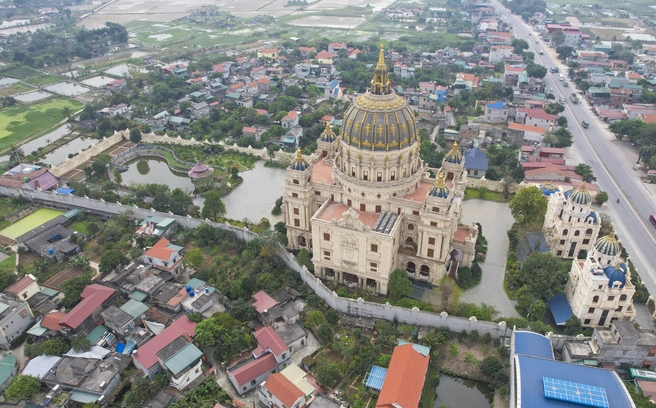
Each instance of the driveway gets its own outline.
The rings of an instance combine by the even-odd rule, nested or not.
[[[507,203],[500,203],[489,201],[475,199],[463,201],[463,214],[461,223],[468,224],[479,222],[482,226],[483,234],[489,244],[485,262],[479,264],[483,270],[481,282],[478,286],[464,291],[459,301],[479,305],[483,303],[494,306],[499,312],[499,317],[520,317],[513,306],[517,303],[508,298],[503,288],[507,250],[509,245],[507,233],[514,221]]]

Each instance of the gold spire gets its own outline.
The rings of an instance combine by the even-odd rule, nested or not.
[[[389,78],[388,68],[385,62],[384,49],[382,42],[380,47],[378,64],[376,66],[374,70],[374,74],[371,83],[371,93],[377,95],[383,95],[391,93],[391,87],[390,83]]]
[[[582,191],[587,191],[586,186],[586,182],[584,181],[581,186],[580,189]]]
[[[301,150],[299,147],[296,152],[296,160],[301,160],[303,159]]]
[[[444,187],[445,185],[443,172],[441,170],[434,184],[435,187]]]

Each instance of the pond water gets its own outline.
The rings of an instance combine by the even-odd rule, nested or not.
[[[62,126],[47,134],[24,144],[20,145],[20,147],[25,154],[27,155],[36,150],[40,147],[44,147],[53,142],[60,139],[65,136],[72,133],[67,124]],[[0,162],[9,160],[9,155],[0,156]]]
[[[45,156],[42,162],[53,166],[59,165],[68,159],[68,155],[72,153],[77,153],[81,150],[85,149],[99,141],[97,139],[89,138],[84,138],[80,137],[75,139],[64,145],[54,150]]]
[[[148,158],[140,158],[126,163],[128,170],[121,173],[122,179],[122,184],[127,185],[131,183],[140,184],[166,184],[172,190],[176,188],[180,188],[185,191],[189,192],[193,192],[194,186],[189,177],[185,174],[173,173],[168,166],[166,160],[154,157]]]
[[[442,406],[453,408],[466,407],[487,408],[492,407],[494,396],[494,390],[488,387],[485,383],[453,377],[445,375],[440,375],[440,383],[436,390],[437,392],[437,397],[434,404],[434,408]]]

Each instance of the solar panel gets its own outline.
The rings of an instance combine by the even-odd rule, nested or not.
[[[610,407],[605,389],[600,387],[551,378],[547,377],[543,377],[543,384],[544,396],[547,398],[564,401],[586,406],[608,408]]]

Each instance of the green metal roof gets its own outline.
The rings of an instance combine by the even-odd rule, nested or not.
[[[108,330],[104,325],[99,325],[94,328],[86,337],[92,345],[95,345],[102,337]]]
[[[73,391],[71,394],[71,400],[85,404],[88,403],[94,403],[98,400],[99,396],[99,395],[89,393],[80,391]]]
[[[4,303],[0,302],[0,314],[1,314],[9,308],[9,305],[8,305]]]
[[[27,331],[27,333],[36,336],[41,336],[46,333],[48,329],[42,326],[38,323],[37,323]]]
[[[69,219],[74,217],[78,215],[80,212],[80,210],[78,209],[73,209],[62,215],[65,217]]]
[[[144,301],[148,296],[148,294],[138,290],[135,290],[129,294],[128,297],[137,301],[140,302]]]
[[[174,224],[175,220],[171,218],[164,218],[160,220],[162,221],[157,222],[157,226],[160,227],[165,227],[170,226],[173,222]]]
[[[175,376],[179,375],[181,372],[192,364],[204,354],[192,343],[189,343],[183,348],[166,361],[164,363],[168,370]]]
[[[172,244],[169,244],[167,247],[167,248],[175,250],[179,252],[183,250],[184,248],[184,247]]]
[[[58,295],[59,293],[59,291],[50,288],[44,287],[41,289],[41,293],[42,293],[50,297],[53,297]]]
[[[121,310],[127,313],[134,319],[135,319],[144,314],[148,310],[148,306],[136,300],[131,299],[119,308]]]
[[[14,369],[15,369],[17,362],[13,354],[10,353],[0,361],[0,385],[4,384],[12,377]]]

